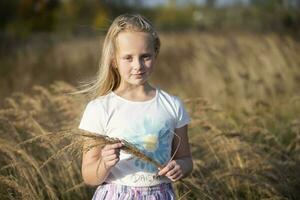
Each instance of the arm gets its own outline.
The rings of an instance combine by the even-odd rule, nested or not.
[[[174,159],[167,164],[164,168],[160,170],[158,175],[163,175],[167,176],[170,180],[175,181],[176,181],[189,175],[193,169],[193,165],[192,158],[189,145],[187,132],[188,128],[188,126],[186,125],[180,128],[176,129],[175,128],[175,132],[181,139],[179,146],[180,145],[176,153],[173,151],[175,151],[179,141],[178,137],[174,136],[173,142],[172,145],[172,156],[174,152],[175,153],[174,158]]]
[[[110,171],[113,166],[116,165],[119,160],[119,155],[120,147],[123,145],[120,143],[114,143],[116,144],[109,145],[105,145],[102,150],[99,146],[97,147],[93,147],[87,151],[83,151],[82,164],[82,176],[85,183],[89,185],[98,185],[103,183],[109,174]],[[95,143],[96,142],[90,139],[87,139],[84,143],[84,149],[88,148],[94,145]]]

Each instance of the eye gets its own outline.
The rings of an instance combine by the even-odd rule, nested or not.
[[[151,59],[152,57],[152,55],[150,54],[145,54],[143,55],[142,56],[143,60],[147,60],[146,61]]]
[[[132,60],[132,56],[128,55],[126,56],[124,56],[123,59],[129,62],[133,61]]]

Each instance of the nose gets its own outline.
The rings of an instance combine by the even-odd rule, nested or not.
[[[134,60],[136,61],[134,62],[133,63],[133,69],[136,71],[138,71],[142,69],[144,65],[143,61],[141,61],[143,60],[138,58]]]

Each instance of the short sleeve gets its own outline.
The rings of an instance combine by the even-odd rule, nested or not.
[[[180,128],[189,123],[190,123],[191,119],[189,115],[185,109],[184,105],[180,98],[176,96],[174,96],[175,100],[176,116],[176,128]]]
[[[104,135],[105,133],[105,124],[106,114],[103,108],[103,107],[99,101],[93,100],[88,103],[84,111],[78,128],[83,130],[87,131]]]

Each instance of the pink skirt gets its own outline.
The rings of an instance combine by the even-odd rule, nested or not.
[[[106,184],[99,185],[93,196],[92,200],[147,200],[175,200],[175,194],[171,183],[163,183],[158,185],[146,187],[134,187],[109,183],[104,183]]]

